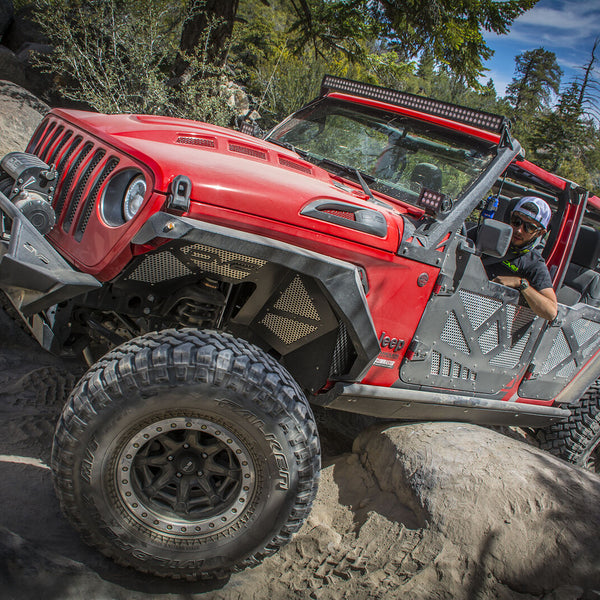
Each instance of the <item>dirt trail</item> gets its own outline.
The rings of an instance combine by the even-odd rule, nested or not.
[[[4,600],[110,600],[173,599],[200,600],[299,599],[446,598],[574,600],[600,598],[600,477],[573,468],[515,439],[478,427],[455,424],[417,424],[364,433],[356,440],[353,451],[331,455],[345,449],[333,438],[323,437],[326,452],[318,497],[310,518],[290,544],[259,566],[218,582],[180,583],[142,575],[118,566],[85,545],[61,514],[54,492],[48,465],[54,424],[74,375],[60,361],[45,353],[0,310],[0,525],[0,597]]]

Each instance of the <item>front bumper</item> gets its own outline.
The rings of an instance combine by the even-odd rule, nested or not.
[[[3,218],[7,218],[12,222],[10,235],[4,235],[0,240],[0,288],[8,295],[15,307],[25,316],[30,316],[68,299],[100,287],[101,283],[91,275],[75,271],[4,194],[0,193],[0,210]]]

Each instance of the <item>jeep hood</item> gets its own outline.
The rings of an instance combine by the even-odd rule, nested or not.
[[[389,199],[390,209],[374,204],[357,184],[345,181],[316,166],[301,159],[296,153],[268,142],[225,128],[189,120],[147,115],[106,115],[70,110],[55,109],[53,113],[79,127],[151,169],[154,179],[152,183],[155,191],[167,195],[172,181],[179,174],[191,179],[191,213],[198,217],[217,221],[215,210],[219,210],[218,220],[236,221],[236,216],[246,215],[243,222],[254,219],[256,223],[264,221],[265,231],[269,230],[268,222],[276,221],[287,226],[321,231],[396,252],[402,232],[402,219],[396,214],[407,210]],[[382,213],[388,225],[385,237],[365,234],[302,214],[303,209],[319,201],[347,204]],[[253,230],[260,232],[260,227],[254,225]],[[207,209],[204,217],[202,207]]]

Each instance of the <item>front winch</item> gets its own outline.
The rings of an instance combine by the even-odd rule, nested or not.
[[[8,196],[11,201],[27,218],[42,235],[48,233],[55,224],[56,218],[52,203],[56,185],[57,171],[34,155],[22,152],[13,152],[6,155],[0,163],[1,168],[14,182]]]

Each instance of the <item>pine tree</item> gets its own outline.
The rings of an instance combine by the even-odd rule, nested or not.
[[[539,48],[522,53],[515,58],[515,76],[507,88],[507,98],[513,107],[515,119],[520,120],[532,115],[549,106],[553,93],[558,94],[562,75],[562,71],[558,65],[555,54],[542,48]]]

